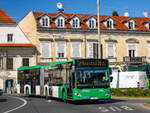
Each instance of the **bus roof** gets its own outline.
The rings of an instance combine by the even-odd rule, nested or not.
[[[51,66],[61,64],[72,62],[73,62],[73,60],[71,61],[59,61],[53,62],[49,64],[45,65],[39,65],[31,66],[27,66],[21,67],[17,69],[18,71],[23,70],[34,69],[38,68]]]

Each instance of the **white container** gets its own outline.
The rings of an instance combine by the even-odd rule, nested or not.
[[[111,85],[111,88],[148,88],[148,86],[146,72],[138,71],[128,71],[126,72],[116,72],[112,73],[113,80],[110,85]]]

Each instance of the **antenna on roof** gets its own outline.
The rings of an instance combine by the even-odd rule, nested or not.
[[[58,2],[57,5],[58,11],[64,11],[62,3]]]
[[[124,16],[127,17],[129,16],[129,13],[127,12],[127,8],[125,8]]]

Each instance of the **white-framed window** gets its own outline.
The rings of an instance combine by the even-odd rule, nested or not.
[[[108,20],[107,23],[107,27],[108,29],[112,29],[113,27],[113,21],[112,20]]]
[[[127,56],[131,57],[135,57],[139,54],[138,53],[137,43],[127,43]]]
[[[150,29],[150,22],[149,22],[145,24],[145,28],[146,26],[149,31]]]
[[[71,44],[71,51],[72,57],[76,58],[77,56],[77,58],[80,57],[81,57],[81,41],[72,41]]]
[[[7,42],[13,42],[13,34],[7,34]]]
[[[60,16],[55,20],[55,22],[57,27],[59,28],[63,28],[65,26],[64,17]]]
[[[116,56],[116,43],[112,42],[107,42],[106,45],[106,54],[107,58],[115,58]]]
[[[73,18],[71,22],[72,28],[79,28],[80,26],[80,21],[78,17],[74,17],[76,18]]]
[[[135,22],[132,20],[131,19],[128,23],[128,29],[130,30],[134,30],[135,28]]]
[[[92,29],[95,28],[96,28],[96,20],[94,18],[90,18],[92,19],[89,19],[87,25],[88,23],[88,27]]]
[[[40,45],[41,53],[41,58],[51,58],[52,57],[51,52],[51,41],[40,41]]]
[[[92,41],[88,42],[88,57],[91,58],[97,58],[98,54],[98,43],[95,41]]]
[[[56,44],[56,57],[59,58],[65,58],[66,56],[66,41],[57,41]]]
[[[50,25],[50,21],[48,16],[45,16],[41,18],[40,21],[42,27],[49,27]]]

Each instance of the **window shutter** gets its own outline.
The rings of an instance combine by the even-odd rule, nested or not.
[[[90,58],[94,58],[94,48],[93,44],[95,43],[96,44],[98,42],[89,42],[88,45],[88,57]]]
[[[64,41],[58,41],[56,45],[56,56],[59,57],[66,57],[66,42]],[[61,54],[61,55],[60,56],[60,54]]]
[[[136,46],[134,45],[128,45],[128,49],[131,50],[136,50]]]
[[[107,51],[108,57],[114,57],[114,51],[113,44],[108,44],[108,53]]]
[[[44,41],[42,42],[41,43],[41,54],[42,58],[50,58],[51,56],[51,42],[50,41],[46,42]]]
[[[98,58],[98,44],[97,43],[93,43],[93,56],[94,58]]]
[[[72,42],[72,57],[81,57],[81,42]]]

